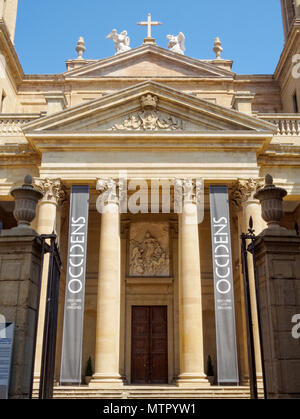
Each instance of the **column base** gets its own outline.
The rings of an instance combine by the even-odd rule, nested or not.
[[[247,375],[243,376],[240,382],[240,385],[243,386],[250,386],[250,380],[249,376],[245,376]],[[262,374],[258,374],[256,378],[257,378],[257,388],[262,389],[263,387],[263,379]]]
[[[257,388],[262,389],[264,388],[263,381],[263,379],[262,374],[257,374]]]
[[[120,375],[118,374],[94,374],[89,384],[89,388],[108,388],[106,389],[115,388],[119,388],[123,387],[123,380],[122,380]]]
[[[249,376],[246,376],[246,375],[242,377],[240,383],[241,386],[250,386],[250,381]]]
[[[40,382],[40,376],[38,375],[34,375],[33,380],[33,390],[39,390]]]
[[[179,375],[176,384],[179,387],[192,387],[196,388],[201,387],[209,387],[210,383],[206,377],[206,375],[200,374],[194,373],[196,374],[189,373],[183,374]]]

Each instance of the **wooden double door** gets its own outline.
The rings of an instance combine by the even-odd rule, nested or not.
[[[131,380],[132,384],[163,384],[168,383],[168,346],[167,323],[167,306],[132,306],[132,323],[131,368]]]

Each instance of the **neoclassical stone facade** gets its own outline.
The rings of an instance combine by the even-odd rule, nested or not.
[[[63,327],[68,245],[70,190],[73,185],[88,185],[90,189],[82,360],[82,376],[84,380],[86,362],[91,356],[94,372],[89,389],[120,387],[130,384],[171,384],[184,387],[210,386],[206,375],[208,355],[217,371],[209,185],[226,185],[229,191],[239,383],[246,386],[249,381],[245,310],[239,236],[247,231],[250,215],[257,234],[265,228],[259,203],[254,197],[267,173],[271,173],[275,183],[289,191],[284,203],[285,215],[281,223],[289,228],[300,222],[300,71],[297,79],[296,58],[300,53],[300,1],[282,0],[286,42],[274,75],[240,75],[232,72],[232,61],[221,58],[222,47],[219,38],[215,43],[216,60],[197,59],[159,47],[151,36],[138,48],[125,50],[104,59],[85,59],[85,43],[81,38],[77,45],[78,59],[68,59],[66,72],[54,76],[24,74],[13,45],[15,18],[17,1],[0,3],[1,65],[6,77],[0,80],[2,96],[0,120],[0,218],[5,229],[14,226],[12,198],[9,193],[12,186],[21,182],[27,172],[33,176],[36,185],[44,194],[32,226],[40,234],[57,233],[63,265],[60,290],[55,380],[59,382]],[[160,376],[153,365],[137,366],[137,328],[147,324],[144,339],[151,339],[149,329],[159,326]],[[43,272],[34,379],[38,387],[42,350],[42,337],[47,281],[47,258]],[[262,374],[253,271],[250,267],[250,280],[257,375],[261,383]],[[203,182],[203,221],[191,223],[197,216],[197,181]],[[154,200],[155,191],[168,190],[169,181],[173,182],[167,201]],[[107,191],[107,211],[98,212],[98,197]],[[177,203],[175,191],[182,188],[185,182],[184,203]],[[171,211],[163,211],[166,201]],[[145,369],[141,380],[139,368]],[[133,207],[144,211],[129,211]],[[181,205],[181,211],[173,210]]]

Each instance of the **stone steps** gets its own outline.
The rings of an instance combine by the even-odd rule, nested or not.
[[[232,387],[216,386],[202,387],[197,389],[181,388],[174,386],[125,386],[120,389],[92,389],[87,386],[73,387],[60,386],[54,388],[54,398],[57,399],[250,399],[250,392],[249,387]],[[263,398],[263,390],[259,388],[259,398]],[[38,393],[36,389],[33,395],[34,399],[38,397]]]

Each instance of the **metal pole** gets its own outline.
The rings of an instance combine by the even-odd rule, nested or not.
[[[246,241],[247,235],[243,234],[241,235],[242,245],[241,253],[243,273],[244,285],[245,307],[246,314],[247,334],[248,359],[249,369],[250,389],[251,399],[258,399],[257,386],[255,359],[254,345],[253,326],[251,309],[250,298],[249,278],[248,269],[247,252]]]
[[[41,369],[39,397],[41,399],[51,399],[53,396],[53,385],[55,361],[56,338],[57,330],[57,320],[59,285],[61,262],[58,249],[55,242],[56,238],[55,234],[41,236],[44,240],[49,239],[50,241],[50,246],[48,246],[50,254],[49,263],[48,277],[47,292],[45,314],[43,341],[43,348]]]
[[[47,288],[46,301],[45,314],[44,325],[43,342],[43,346],[41,366],[40,382],[39,397],[41,399],[47,399],[47,383],[48,379],[47,375],[48,365],[49,329],[50,307],[50,301],[52,281],[52,273],[53,257],[52,244],[50,241],[50,250],[49,267],[47,281]],[[44,236],[44,238],[51,238],[48,236]]]
[[[36,349],[36,342],[37,336],[38,322],[40,303],[41,286],[43,269],[44,265],[44,256],[48,251],[48,246],[45,242],[44,237],[40,236],[36,239],[40,239],[42,244],[41,260],[40,273],[39,284],[38,299],[36,315],[36,324],[34,334],[34,346],[32,362],[31,382],[30,393],[29,397],[32,398],[33,386],[34,368]]]
[[[266,381],[265,366],[264,357],[263,338],[261,322],[260,295],[258,281],[257,269],[256,262],[256,257],[254,249],[254,245],[255,237],[253,233],[253,237],[251,239],[251,243],[249,247],[253,259],[254,277],[255,281],[256,301],[258,317],[258,326],[259,334],[260,348],[261,356],[262,372],[263,376],[264,396],[266,400],[267,398],[267,390]]]

